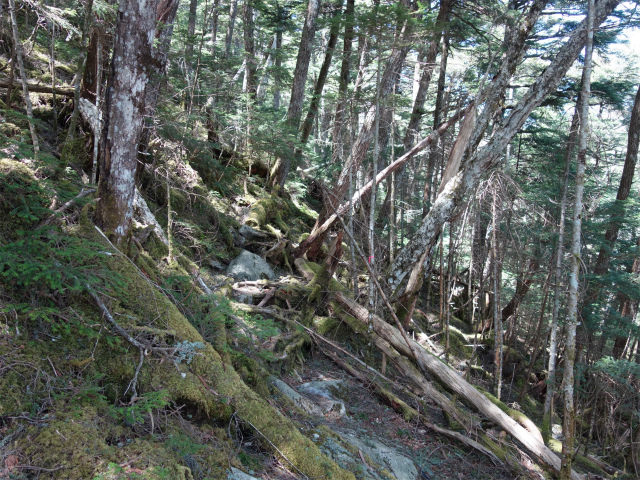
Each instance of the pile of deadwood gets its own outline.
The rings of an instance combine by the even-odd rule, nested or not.
[[[512,418],[484,394],[468,382],[455,370],[407,334],[391,309],[389,314],[395,321],[395,326],[369,311],[350,297],[345,287],[331,277],[333,267],[329,264],[318,265],[300,258],[295,260],[295,266],[304,279],[289,277],[279,281],[241,282],[234,284],[234,291],[261,301],[256,305],[233,303],[236,307],[245,311],[264,315],[290,324],[294,323],[311,337],[325,354],[372,390],[380,399],[403,415],[406,420],[418,421],[428,428],[477,450],[488,456],[497,464],[506,464],[531,478],[541,478],[521,460],[527,458],[522,449],[544,467],[558,473],[561,465],[560,458],[545,445],[537,426],[523,415]],[[310,300],[321,301],[335,315],[357,333],[370,332],[372,340],[383,354],[383,360],[392,363],[410,385],[411,390],[385,376],[313,330],[299,323],[291,313],[294,306]],[[416,392],[442,410],[452,423],[457,423],[460,431],[454,431],[435,425],[391,391],[389,386],[406,397],[416,397]],[[484,430],[481,425],[485,418],[503,430],[497,437]],[[438,390],[430,379],[437,381],[450,393],[450,397]],[[520,451],[519,459],[505,453],[507,444],[511,451]],[[356,368],[345,360],[346,355],[362,367]],[[281,308],[272,304],[276,298],[289,308]],[[574,470],[571,478],[578,479],[584,478]],[[462,402],[475,413],[460,407],[457,401]],[[380,288],[387,306],[391,307]]]

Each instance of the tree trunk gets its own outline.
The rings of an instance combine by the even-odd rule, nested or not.
[[[300,139],[301,143],[306,143],[309,137],[318,112],[319,103],[328,74],[333,54],[337,43],[340,24],[340,17],[343,0],[338,0],[332,21],[329,37],[326,48],[325,57],[319,72],[315,83],[310,105],[305,119],[302,124]]]
[[[134,179],[137,157],[137,147],[143,123],[145,103],[145,92],[154,57],[152,49],[156,24],[156,2],[139,2],[132,0],[122,0],[118,10],[110,77],[106,100],[106,117],[103,129],[103,147],[100,164],[101,172],[98,194],[99,200],[96,212],[96,221],[117,246],[129,243],[135,186]]]
[[[353,37],[354,37],[354,16],[355,0],[347,0],[345,15],[345,26],[343,44],[343,55],[341,65],[338,90],[338,98],[335,111],[332,137],[333,143],[332,162],[337,162],[342,156],[340,153],[343,142],[342,139],[343,135],[342,128],[343,121],[347,104],[346,99],[351,62]]]
[[[574,366],[576,354],[576,332],[578,312],[579,278],[581,259],[581,230],[583,205],[582,201],[585,181],[587,140],[589,121],[589,103],[593,45],[594,11],[594,0],[589,0],[586,28],[587,38],[585,50],[585,59],[582,77],[580,124],[580,130],[578,144],[577,168],[575,180],[575,195],[573,217],[572,239],[567,314],[565,349],[565,358],[563,382],[564,386],[564,404],[562,458],[561,480],[569,480],[571,471],[575,434],[574,379]]]
[[[441,119],[441,115],[444,103],[444,96],[446,80],[446,76],[449,42],[448,37],[445,33],[442,43],[442,49],[438,82],[437,86],[436,101],[434,111],[434,118],[433,123],[434,127],[440,123]],[[423,194],[423,219],[427,214],[431,205],[431,196],[433,188],[434,178],[434,171],[438,154],[438,141],[430,146],[428,157],[427,166],[427,174]]]
[[[33,117],[32,104],[30,99],[24,64],[22,43],[20,41],[16,16],[15,9],[15,0],[9,0],[9,12],[11,20],[15,57],[18,64],[27,114],[34,152],[34,158],[37,158],[39,154],[39,144],[35,127],[35,123]]]
[[[249,0],[245,0],[243,8],[244,39],[245,53],[245,70],[246,92],[252,100],[255,100],[257,93],[257,83],[256,79],[257,67],[255,53],[254,30],[254,12],[252,6],[252,2]]]
[[[363,125],[357,138],[352,146],[351,154],[343,166],[337,181],[329,194],[324,199],[324,204],[311,235],[333,214],[334,210],[345,195],[348,189],[349,179],[349,173],[352,169],[357,170],[361,164],[373,139],[374,125],[377,112],[376,106],[372,105],[368,110]],[[380,101],[384,102],[387,97],[391,93],[410,47],[406,40],[411,31],[410,22],[405,20],[402,25],[401,30],[386,67],[380,83]],[[320,251],[321,246],[324,239],[324,233],[314,235],[313,245],[309,241],[302,243],[298,249],[299,256],[307,252],[308,258],[315,259]],[[305,250],[302,252],[303,244]]]
[[[225,54],[228,58],[231,54],[232,42],[233,38],[233,34],[235,19],[237,12],[237,0],[231,0],[229,10],[229,21],[227,27],[227,31],[225,39]]]
[[[138,148],[138,160],[135,180],[139,180],[145,164],[148,160],[148,148],[153,126],[159,96],[166,80],[165,74],[167,66],[168,54],[176,15],[180,0],[160,0],[156,10],[156,17],[155,46],[152,51],[154,61],[151,64],[151,77],[145,93],[145,113],[144,124]]]
[[[452,0],[443,0],[440,4],[439,12],[436,20],[434,32],[426,54],[423,59],[424,63],[414,101],[411,115],[403,141],[405,151],[409,150],[416,141],[420,131],[419,124],[424,114],[424,105],[439,48],[441,38],[452,4]],[[444,61],[446,66],[447,50],[443,47],[442,53]],[[440,122],[436,122],[434,126],[435,129]],[[441,69],[441,76],[444,76]]]
[[[197,14],[197,10],[198,0],[190,0],[189,9],[188,21],[187,28],[187,35],[185,49],[185,57],[187,64],[191,64],[191,57],[193,56],[193,52],[195,40],[195,31]]]
[[[82,31],[80,50],[80,55],[77,62],[78,76],[77,74],[74,89],[74,109],[69,124],[68,134],[65,143],[67,144],[74,139],[79,111],[80,90],[82,75],[80,73],[84,71],[86,58],[86,50],[85,46],[86,42],[86,37],[90,27],[92,15],[93,0],[88,0],[85,9],[85,14],[84,23]]]
[[[547,445],[551,437],[551,426],[553,415],[553,399],[555,392],[556,374],[558,319],[561,293],[562,269],[564,246],[564,240],[568,185],[570,168],[578,132],[580,103],[580,98],[578,98],[570,128],[569,136],[566,147],[565,166],[558,224],[558,242],[556,255],[554,297],[554,303],[552,313],[552,323],[550,328],[549,353],[547,388],[543,413],[542,434]]]
[[[315,36],[316,26],[316,22],[320,7],[320,0],[309,0],[306,18],[301,37],[296,64],[293,77],[293,81],[290,101],[287,116],[287,122],[290,128],[297,130],[301,118],[304,96],[304,91],[308,74],[308,70],[312,52],[313,41]],[[292,159],[290,155],[286,157],[280,157],[276,162],[270,174],[270,184],[272,188],[276,187],[282,191],[291,167]]]
[[[442,225],[456,213],[465,194],[475,189],[484,173],[493,168],[502,157],[502,153],[510,141],[524,123],[534,108],[538,106],[547,95],[555,90],[564,76],[579,54],[586,41],[585,21],[574,31],[568,41],[560,48],[550,65],[540,74],[517,105],[512,108],[509,115],[503,119],[490,140],[478,150],[477,154],[463,160],[460,170],[437,197],[431,210],[407,245],[400,251],[391,267],[388,282],[393,289],[397,290],[400,284],[409,274],[415,265],[425,265],[424,261],[420,263],[421,257],[426,261],[429,250],[438,236]],[[518,49],[514,42],[502,63],[501,71],[496,77],[496,88],[505,89],[509,81],[502,81],[503,76],[510,77],[525,48]],[[601,0],[596,4],[595,19],[597,25],[603,22],[618,4],[620,0]],[[527,34],[535,23],[537,16],[529,14],[522,36],[526,38]],[[533,4],[538,13],[546,3],[544,1]]]

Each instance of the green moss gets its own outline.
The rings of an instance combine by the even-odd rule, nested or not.
[[[60,163],[65,166],[68,165],[74,165],[80,167],[84,167],[90,160],[86,147],[87,138],[83,137],[78,137],[65,143],[62,149],[60,159]]]
[[[313,316],[313,326],[315,331],[321,335],[325,335],[336,328],[340,324],[335,317]]]
[[[275,198],[266,198],[260,200],[251,206],[249,213],[245,222],[245,224],[253,228],[259,229],[265,227],[276,214],[279,207],[278,200]]]

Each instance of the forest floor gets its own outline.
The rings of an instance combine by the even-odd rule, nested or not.
[[[322,418],[315,418],[316,424],[325,424],[334,431],[343,432],[354,432],[363,438],[372,438],[393,448],[413,461],[418,469],[420,479],[439,480],[484,479],[507,480],[513,478],[513,472],[500,466],[496,466],[488,457],[454,444],[416,422],[408,422],[399,414],[389,407],[381,403],[364,385],[337,366],[315,349],[304,364],[304,371],[297,375],[289,374],[282,377],[283,381],[293,388],[304,383],[321,380],[342,380],[349,393],[340,397],[345,403],[347,415],[342,417],[330,414]],[[426,413],[433,423],[440,424],[445,422],[444,418],[435,408]]]

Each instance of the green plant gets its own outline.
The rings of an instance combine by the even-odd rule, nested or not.
[[[129,426],[134,426],[143,423],[147,415],[156,410],[163,408],[169,404],[170,396],[166,390],[158,390],[160,391],[147,392],[137,399],[134,404],[118,407],[113,407],[112,414],[118,419]]]

